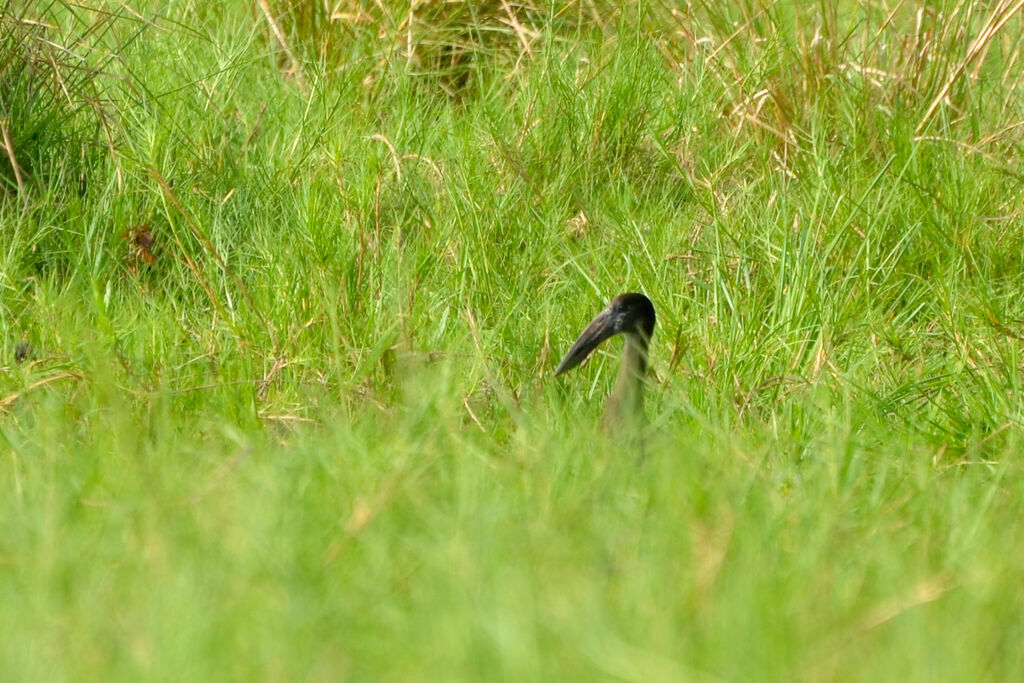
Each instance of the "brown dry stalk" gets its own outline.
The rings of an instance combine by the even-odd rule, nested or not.
[[[300,88],[303,92],[307,91],[306,81],[303,75],[301,64],[289,47],[282,30],[275,18],[267,0],[259,0],[260,7],[276,39],[290,62],[292,72]]]
[[[934,99],[923,117],[915,129],[915,134],[919,134],[941,103],[948,95],[952,87],[974,60],[986,52],[989,44],[1008,21],[1024,7],[1024,0],[1017,0],[1013,7],[1008,7],[1009,3],[1005,1],[1001,2],[993,11],[984,28],[969,48],[966,56],[949,77],[939,93]]]
[[[4,410],[22,396],[27,393],[35,389],[61,379],[72,379],[79,380],[84,379],[82,375],[78,373],[69,371],[62,371],[36,381],[23,390],[9,395],[0,399],[0,410]]]
[[[10,137],[6,118],[0,118],[0,132],[2,136],[6,153],[13,170],[19,193],[25,196],[25,191],[24,180],[22,176],[20,166],[16,158],[13,143]]]
[[[527,54],[532,56],[532,51],[530,46],[530,42],[525,34],[525,29],[521,23],[507,0],[501,0],[501,4],[508,18],[508,23],[516,33],[521,45],[523,53]]]

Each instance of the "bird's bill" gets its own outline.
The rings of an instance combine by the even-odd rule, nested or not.
[[[579,365],[602,342],[616,333],[614,319],[606,309],[596,316],[573,344],[555,371],[555,375],[561,374]]]

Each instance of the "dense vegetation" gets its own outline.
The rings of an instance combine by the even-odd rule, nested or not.
[[[602,0],[357,2],[100,2],[89,8],[55,0],[0,0],[0,628],[0,667],[6,680],[1020,680],[1024,675],[1024,484],[1022,386],[1024,228],[1022,182],[1024,37],[1019,2],[606,2]],[[645,461],[595,429],[614,377],[617,345],[563,379],[550,373],[579,330],[615,293],[643,290],[657,305]]]

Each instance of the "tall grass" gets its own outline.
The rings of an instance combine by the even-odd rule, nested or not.
[[[1021,531],[1020,286],[1020,13],[1014,3],[598,3],[189,3],[91,8],[31,2],[3,7],[23,38],[2,44],[0,80],[19,85],[26,123],[11,128],[0,210],[0,623],[0,665],[10,679],[761,680],[1014,680],[1021,675]],[[645,464],[595,429],[615,368],[615,345],[562,382],[549,374],[580,328],[614,293],[644,290],[657,305]],[[73,67],[35,65],[51,41],[90,65],[72,99],[28,83],[67,83]],[[53,152],[70,142],[96,151],[85,163]]]
[[[136,36],[130,30],[114,33],[120,15],[54,2],[22,2],[6,0],[0,5],[0,28],[2,32],[0,75],[0,116],[2,137],[0,175],[6,194],[27,195],[31,185],[83,190],[90,167],[104,153],[117,164],[117,147],[121,132],[116,103],[111,97],[132,90],[130,81],[116,78],[110,69],[124,47]]]

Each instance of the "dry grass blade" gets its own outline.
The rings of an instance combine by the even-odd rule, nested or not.
[[[22,396],[38,388],[63,379],[69,379],[80,380],[83,378],[81,374],[70,371],[61,371],[32,383],[23,390],[14,393],[0,399],[0,410],[5,410]]]
[[[915,128],[915,134],[919,134],[929,121],[941,103],[946,99],[955,83],[975,60],[986,52],[990,43],[1011,18],[1024,7],[1024,0],[1017,0],[1013,7],[1008,7],[1009,3],[1003,1],[993,10],[987,23],[968,50],[967,54],[957,67],[950,75],[940,91],[933,100],[921,120]]]
[[[303,72],[301,64],[289,46],[283,31],[273,14],[272,10],[267,0],[259,0],[259,5],[268,23],[275,38],[288,59],[290,66],[291,73],[303,92],[308,92],[308,87]]]
[[[6,116],[0,119],[0,132],[2,134],[5,152],[14,174],[19,194],[24,195],[25,189],[25,185],[20,165],[18,161],[8,127]],[[27,203],[27,196],[25,199]]]

